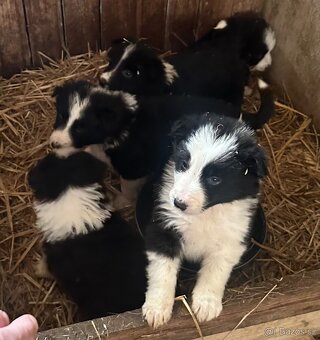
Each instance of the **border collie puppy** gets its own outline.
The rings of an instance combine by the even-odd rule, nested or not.
[[[171,153],[171,137],[170,133],[173,123],[185,116],[194,114],[200,115],[207,112],[239,118],[239,114],[233,106],[212,98],[185,96],[149,96],[136,98],[132,95],[121,92],[117,92],[91,87],[86,97],[81,97],[82,91],[78,91],[78,86],[90,87],[87,83],[78,82],[64,85],[55,91],[57,107],[57,116],[54,130],[50,138],[51,143],[56,147],[69,146],[81,147],[98,143],[104,143],[105,151],[110,160],[111,165],[122,178],[128,180],[135,180],[148,175],[162,168],[167,161]],[[267,118],[271,116],[274,111],[272,93],[266,83],[261,81],[262,104],[260,110],[257,114],[243,113],[242,119],[249,122],[253,127],[261,127]]]
[[[54,125],[54,130],[49,141],[52,146],[58,148],[72,146],[77,148],[88,145],[87,140],[91,140],[89,144],[102,143],[107,136],[115,140],[125,138],[126,133],[123,131],[123,127],[129,124],[133,118],[133,113],[137,107],[137,103],[134,96],[118,91],[113,91],[109,98],[110,106],[110,110],[106,112],[105,107],[101,107],[100,98],[100,92],[105,93],[105,91],[100,87],[83,80],[65,82],[63,85],[55,88],[53,95],[56,99],[56,119]],[[109,122],[105,125],[105,121]]]
[[[162,58],[153,50],[145,44],[141,42],[131,43],[126,39],[114,42],[109,53],[109,63],[107,67],[100,77],[100,81],[101,85],[111,90],[120,90],[139,95],[157,95],[162,93],[198,95],[212,97],[221,99],[238,107],[240,112],[240,106],[242,102],[244,87],[248,80],[249,72],[247,64],[235,54],[227,53],[222,49],[213,49],[206,46],[195,51],[191,49],[185,49],[184,51],[166,58]]]
[[[253,131],[243,123],[231,118],[212,115],[205,115],[200,118],[192,116],[182,122],[175,132],[177,143],[172,157],[166,166],[161,179],[156,187],[156,197],[152,221],[146,228],[146,246],[149,263],[147,267],[148,284],[145,302],[143,306],[143,314],[150,326],[159,327],[171,318],[177,276],[182,259],[201,262],[201,267],[192,296],[192,308],[200,322],[208,321],[218,316],[222,309],[222,300],[226,283],[234,266],[238,263],[246,247],[246,239],[253,216],[259,200],[259,181],[266,173],[266,161],[264,152],[257,143]]]
[[[29,173],[28,180],[35,197],[34,207],[37,215],[37,227],[43,232],[44,238],[43,248],[44,256],[38,264],[38,275],[46,277],[50,274],[56,279],[62,290],[66,292],[78,306],[81,314],[84,319],[99,317],[109,314],[118,313],[138,308],[143,304],[146,285],[145,269],[146,263],[143,240],[136,230],[114,212],[103,182],[105,176],[106,164],[85,151],[81,151],[71,148],[63,148],[45,157]]]
[[[256,13],[252,12],[242,12],[236,14],[233,16],[218,22],[216,26],[191,46],[191,48],[198,50],[202,45],[202,48],[210,46],[215,49],[222,49],[229,53],[236,53],[245,61],[251,69],[255,71],[264,71],[272,62],[271,52],[275,46],[276,40],[274,31],[266,21]]]

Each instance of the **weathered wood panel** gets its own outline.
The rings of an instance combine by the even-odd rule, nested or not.
[[[75,55],[87,52],[89,44],[91,50],[96,50],[100,48],[100,7],[99,0],[63,0],[64,27],[66,44],[71,55]]]
[[[39,1],[29,0],[24,0],[25,6],[25,11],[27,19],[30,43],[33,65],[37,66],[41,65],[38,51],[42,52],[53,59],[59,59],[61,56],[62,47],[64,42],[63,35],[63,28],[61,8],[61,0],[43,0]]]
[[[111,41],[116,38],[125,37],[131,37],[135,38],[137,35],[137,15],[136,17],[137,9],[137,0],[101,0],[101,39],[102,49],[105,49],[109,47]]]
[[[24,13],[23,2],[20,0],[1,0],[0,5],[0,74],[7,76],[18,72],[31,65],[31,55],[29,47],[28,38]]]
[[[84,53],[88,51],[88,45],[93,50],[108,48],[112,39],[123,36],[148,38],[149,44],[157,48],[177,50],[183,47],[184,43],[190,43],[196,36],[205,32],[220,18],[230,15],[236,10],[256,9],[260,8],[263,0],[102,0],[43,0],[39,1],[27,0],[3,0],[0,4],[0,30],[5,33],[0,35],[0,74],[10,75],[26,67],[38,66],[40,62],[38,51],[45,53],[51,58],[58,59],[61,55],[61,50],[65,48],[73,55]]]
[[[318,127],[320,128],[320,89],[319,85],[320,63],[320,1],[316,0],[297,0],[293,1],[289,0],[266,0],[264,14],[276,32],[277,42],[273,55],[273,62],[270,73],[272,79],[272,83],[276,85],[280,93],[284,87],[292,102],[295,107],[306,114],[313,116]]]
[[[190,44],[194,40],[195,36],[195,31],[197,23],[200,0],[168,0],[167,11],[166,25],[165,32],[165,49],[169,49],[176,51],[184,47],[184,44]]]
[[[275,280],[264,283],[260,294],[255,293],[253,298],[249,298],[247,294],[245,300],[240,298],[228,301],[225,305],[221,315],[216,319],[201,325],[201,329],[204,336],[231,331],[246,314],[246,319],[240,324],[238,329],[264,323],[271,323],[275,320],[289,318],[301,314],[305,315],[320,310],[320,270],[288,276],[281,281]],[[39,335],[39,340],[51,339],[52,340],[66,337],[70,340],[87,340],[90,336],[91,340],[106,339],[115,339],[119,340],[134,339],[166,339],[185,340],[198,338],[199,334],[191,317],[181,303],[176,303],[173,317],[167,325],[157,330],[151,329],[142,319],[140,311],[127,312],[122,314],[80,323],[44,332]],[[303,328],[309,329],[307,322]],[[260,301],[270,292],[263,302]],[[265,334],[261,334],[260,339],[264,338]]]
[[[152,46],[161,49],[164,47],[165,33],[166,20],[167,12],[167,4],[168,0],[137,0],[137,23],[138,33],[137,31],[139,37],[148,38],[148,43]]]

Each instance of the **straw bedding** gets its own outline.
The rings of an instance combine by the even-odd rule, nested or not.
[[[40,70],[29,70],[10,79],[0,81],[0,308],[8,311],[11,317],[27,312],[32,313],[38,318],[41,329],[56,327],[76,322],[77,318],[75,306],[63,296],[54,282],[39,279],[34,275],[33,266],[39,257],[41,236],[34,227],[35,217],[32,207],[32,196],[26,181],[26,175],[31,166],[48,152],[47,140],[51,132],[54,115],[54,99],[50,96],[54,87],[68,79],[82,78],[94,79],[105,63],[105,54],[93,55],[87,54],[58,62],[47,60],[49,65]],[[265,179],[263,200],[268,224],[268,238],[265,244],[261,246],[263,250],[252,264],[235,275],[232,285],[240,285],[253,288],[263,286],[263,281],[273,277],[277,278],[304,270],[319,269],[320,249],[320,190],[319,137],[309,117],[291,108],[290,101],[288,106],[277,102],[277,114],[263,130],[259,132],[259,137],[269,156],[269,176]],[[106,180],[110,190],[117,192],[119,183],[117,178],[109,176]],[[253,97],[248,99],[246,105],[253,108],[257,100]],[[124,212],[127,218],[132,217],[132,208]]]

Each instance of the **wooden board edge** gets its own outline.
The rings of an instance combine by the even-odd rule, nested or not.
[[[320,310],[320,270],[310,271],[288,276],[281,281],[273,280],[264,286],[277,288],[261,303],[262,298],[266,295],[266,292],[251,299],[242,300],[238,299],[229,301],[225,306],[221,315],[216,319],[201,325],[201,328],[204,336],[231,331],[245,315],[252,311],[241,324],[239,328],[251,326],[262,323],[270,322],[282,318],[288,318],[296,315],[309,313]],[[110,338],[115,339],[141,339],[145,338],[152,339],[161,338],[183,340],[198,338],[199,334],[191,317],[181,302],[175,304],[174,316],[168,324],[159,330],[152,330],[142,319],[140,310],[124,313],[117,315],[87,321],[60,328],[54,329],[39,333],[38,340],[52,340],[61,339],[67,336],[71,340],[76,339],[78,340],[87,339],[88,335],[93,340]]]

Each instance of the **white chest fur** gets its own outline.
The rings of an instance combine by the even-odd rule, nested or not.
[[[103,198],[103,194],[99,191],[100,185],[98,184],[94,184],[83,188],[69,188],[59,197],[53,201],[40,203],[36,201],[34,204],[37,215],[37,226],[44,234],[46,241],[52,242],[65,239],[70,236],[74,236],[80,234],[86,234],[89,229],[100,229],[104,224],[105,219],[111,217],[111,208],[107,205],[101,207],[100,200]]]

